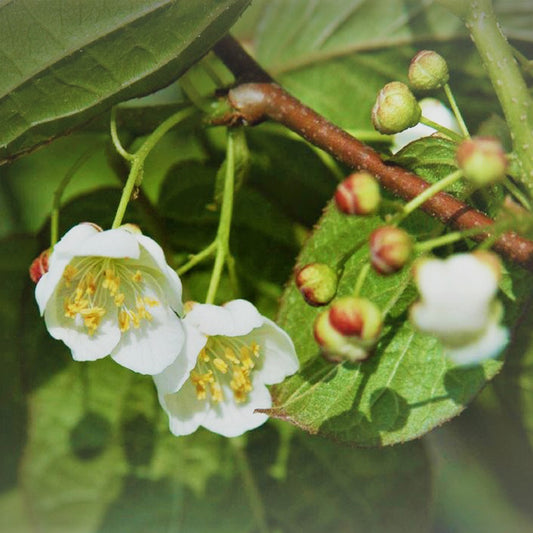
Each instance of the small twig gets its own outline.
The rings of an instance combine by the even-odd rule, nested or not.
[[[397,196],[407,201],[411,200],[431,186],[420,177],[398,166],[386,164],[375,151],[333,124],[289,94],[279,86],[271,82],[241,84],[229,91],[228,98],[234,110],[230,116],[223,117],[222,122],[229,124],[239,122],[247,124],[254,124],[266,119],[270,119],[282,124],[332,155],[338,160],[353,168],[366,169],[378,178],[382,186]],[[479,233],[471,238],[481,241],[492,236],[491,229],[495,221],[447,193],[440,192],[422,204],[421,209],[435,218],[460,230],[487,227],[487,231]],[[239,81],[245,79],[261,79],[270,78],[232,37],[225,37],[216,45],[214,50]],[[513,232],[508,232],[498,238],[494,244],[494,249],[503,256],[529,270],[533,270],[533,242],[524,238]]]

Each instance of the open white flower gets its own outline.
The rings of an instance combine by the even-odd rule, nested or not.
[[[411,307],[411,320],[419,330],[434,335],[442,342],[447,356],[458,364],[472,364],[498,355],[508,342],[508,333],[506,328],[500,325],[502,306],[495,298],[498,287],[498,265],[493,254],[486,253],[460,254],[454,255],[445,260],[431,259],[423,259],[415,268],[415,279],[422,299]]]
[[[145,374],[157,374],[176,360],[184,343],[184,332],[181,320],[174,314],[182,311],[182,289],[179,277],[166,263],[162,249],[151,239],[141,234],[136,226],[128,225],[105,231],[92,224],[84,223],[71,228],[55,246],[49,260],[49,269],[40,279],[36,288],[36,299],[51,337],[62,340],[71,350],[74,359],[80,361],[93,361],[109,355],[118,363],[132,370]]]
[[[438,100],[434,98],[423,98],[419,103],[422,110],[422,116],[427,118],[455,132],[460,133],[459,126],[452,112],[443,104]],[[420,123],[415,126],[398,133],[393,136],[393,143],[391,150],[394,154],[405,146],[410,143],[421,138],[431,135],[437,131],[429,126]]]
[[[162,373],[154,377],[160,403],[169,416],[170,430],[176,435],[188,435],[201,426],[227,437],[237,436],[264,423],[268,417],[261,413],[255,413],[254,409],[271,407],[271,397],[266,385],[278,383],[298,369],[299,364],[292,341],[288,335],[272,321],[261,315],[252,304],[244,300],[234,300],[222,306],[206,304],[194,304],[184,319],[187,336],[185,348],[185,359],[194,361],[194,368],[183,385],[182,368],[176,363],[171,365]]]

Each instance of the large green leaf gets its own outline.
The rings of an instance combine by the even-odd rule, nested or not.
[[[347,363],[336,365],[325,362],[313,337],[312,323],[320,310],[307,306],[293,282],[286,290],[280,311],[280,323],[293,338],[301,363],[300,372],[273,389],[275,406],[269,414],[289,421],[310,432],[361,445],[386,445],[413,439],[461,412],[480,389],[501,367],[501,361],[492,360],[471,368],[454,367],[443,355],[441,346],[435,339],[415,331],[407,319],[407,309],[416,297],[409,283],[409,271],[405,271],[385,278],[372,272],[364,285],[362,295],[373,300],[382,308],[391,308],[382,337],[372,358],[359,364]],[[334,266],[359,243],[364,243],[370,231],[381,223],[378,218],[345,217],[332,206],[326,213],[304,248],[299,259],[301,265],[317,260]],[[368,256],[368,246],[363,245],[346,263],[339,287],[339,295],[349,294],[353,289],[358,274]]]
[[[12,158],[84,122],[118,102],[148,93],[165,86],[178,77],[205,53],[231,27],[250,0],[196,0],[192,2],[173,0],[123,0],[105,3],[90,0],[71,5],[58,0],[28,3],[20,0],[0,4],[0,51],[3,67],[0,82],[0,120],[3,126],[0,136],[0,161]]]

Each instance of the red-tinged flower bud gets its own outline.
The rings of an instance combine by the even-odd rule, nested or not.
[[[337,207],[346,214],[367,215],[375,213],[379,206],[381,199],[380,189],[377,180],[369,173],[365,171],[361,171],[349,175],[343,182],[339,184],[335,193],[335,199]]]
[[[395,134],[414,126],[419,122],[421,115],[421,109],[416,99],[408,87],[403,83],[397,81],[386,84],[379,93],[375,104],[372,110],[372,121],[376,130],[384,134]]]
[[[374,230],[370,236],[370,247],[371,263],[374,269],[381,274],[386,275],[391,274],[401,269],[407,262],[412,254],[413,244],[411,237],[405,230],[392,226],[385,226]]]
[[[444,58],[436,52],[429,50],[422,50],[415,55],[411,61],[408,73],[409,84],[413,89],[422,91],[436,89],[442,87],[448,82],[449,78],[448,66]]]
[[[327,304],[334,298],[337,289],[338,279],[336,272],[326,264],[314,262],[304,266],[297,271],[295,277],[296,284],[307,303],[313,306],[322,306]]]
[[[48,249],[42,252],[38,257],[34,259],[30,266],[29,270],[29,274],[31,279],[36,284],[44,274],[48,271],[48,266],[49,258],[51,251]]]
[[[348,296],[341,298],[334,302],[330,308],[319,314],[314,324],[314,335],[315,339],[322,349],[323,357],[332,362],[340,362],[345,361],[356,362],[366,359],[379,337],[382,326],[382,314],[378,307],[370,300]]]
[[[488,137],[478,137],[463,141],[459,146],[456,153],[456,157],[459,168],[463,171],[465,178],[469,180],[478,186],[489,185],[504,178],[508,163],[505,153],[501,144],[496,138]]]

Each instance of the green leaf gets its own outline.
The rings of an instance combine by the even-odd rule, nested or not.
[[[293,339],[301,364],[300,372],[273,389],[274,407],[268,411],[270,415],[287,420],[307,431],[363,446],[382,446],[410,440],[425,433],[461,412],[486,382],[500,370],[501,361],[489,360],[478,366],[467,368],[455,367],[444,357],[440,343],[430,336],[417,333],[407,319],[408,308],[416,296],[410,283],[410,274],[408,268],[394,275],[382,277],[372,271],[363,286],[362,295],[372,300],[383,309],[390,309],[381,338],[373,356],[360,364],[345,363],[337,365],[324,362],[313,336],[312,325],[320,310],[307,305],[292,281],[283,297],[278,322]],[[368,260],[367,242],[370,231],[382,223],[377,217],[346,217],[333,208],[328,209],[302,251],[298,261],[301,265],[314,261],[325,262],[336,268],[344,256],[349,255],[339,286],[338,296],[352,293],[360,269]]]
[[[0,83],[0,120],[3,126],[0,136],[0,161],[13,158],[85,122],[118,102],[152,92],[169,84],[206,53],[230,27],[248,4],[250,0],[198,0],[192,3],[173,0],[134,0],[114,2],[103,5],[96,1],[85,1],[74,8],[58,0],[28,4],[21,0],[16,0],[0,5],[0,50],[3,60],[3,73]]]

